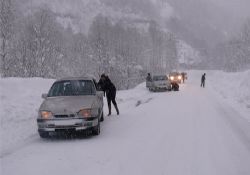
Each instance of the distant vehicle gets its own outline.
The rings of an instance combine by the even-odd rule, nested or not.
[[[93,135],[100,135],[100,122],[104,120],[103,115],[103,91],[97,91],[94,80],[88,77],[81,78],[66,78],[58,80],[54,83],[48,93],[41,96],[45,99],[39,108],[39,112],[37,120],[38,127],[38,131],[41,138],[45,138],[49,137],[51,133],[59,131],[77,131],[90,130]]]
[[[169,78],[171,82],[172,83],[176,83],[180,84],[182,81],[182,75],[178,72],[172,72],[169,74]]]
[[[148,87],[150,91],[162,91],[162,90],[166,91],[168,91],[166,90],[171,91],[171,83],[166,75],[155,75],[152,77],[152,81],[148,81],[146,82],[147,86]]]

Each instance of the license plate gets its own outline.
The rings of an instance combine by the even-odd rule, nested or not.
[[[72,120],[58,120],[56,121],[55,122],[55,126],[68,126],[75,125],[76,121]]]

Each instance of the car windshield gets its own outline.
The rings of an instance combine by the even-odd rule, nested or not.
[[[153,81],[161,81],[169,79],[167,77],[167,76],[154,76],[153,79]]]
[[[67,81],[63,81],[55,82],[52,86],[48,94],[48,97],[63,96],[73,96],[90,95],[94,95],[95,93],[95,89],[92,81],[90,80],[65,80]]]
[[[170,73],[170,76],[178,76],[180,74],[178,73]]]

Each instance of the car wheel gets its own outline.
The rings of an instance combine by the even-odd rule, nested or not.
[[[100,122],[98,120],[98,125],[93,128],[92,133],[92,134],[96,136],[100,134]]]
[[[49,132],[39,131],[39,134],[41,138],[49,138],[50,137]]]
[[[103,110],[100,118],[100,121],[103,122],[104,121],[104,117]]]

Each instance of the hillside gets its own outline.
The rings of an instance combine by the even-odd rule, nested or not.
[[[108,17],[114,21],[127,21],[132,25],[134,24],[139,25],[144,24],[151,20],[154,20],[163,25],[165,20],[173,15],[173,10],[171,6],[167,2],[156,0],[146,0],[142,1],[136,0],[99,0],[76,0],[72,1],[62,0],[26,0],[27,8],[38,7],[45,4],[51,8],[58,16],[58,20],[66,27],[70,25],[78,32],[88,32],[89,27],[93,20],[98,14],[102,14]]]
[[[189,39],[182,36],[177,30],[173,30],[172,26],[165,22],[170,21],[174,18],[176,13],[174,8],[166,1],[158,0],[147,0],[143,1],[135,0],[91,0],[76,0],[72,2],[65,0],[25,0],[27,4],[23,8],[31,9],[40,7],[46,5],[51,8],[56,15],[59,23],[66,28],[69,26],[73,29],[75,33],[81,32],[84,33],[88,33],[90,26],[97,15],[101,14],[109,18],[113,23],[120,22],[128,26],[137,28],[143,32],[148,31],[149,25],[152,20],[157,22],[157,24],[161,27],[163,31],[170,31],[176,34],[177,38],[180,36],[178,48],[178,55],[180,63],[185,64],[191,65],[200,62],[199,52],[192,48],[192,43]],[[181,41],[186,39],[186,41]]]

